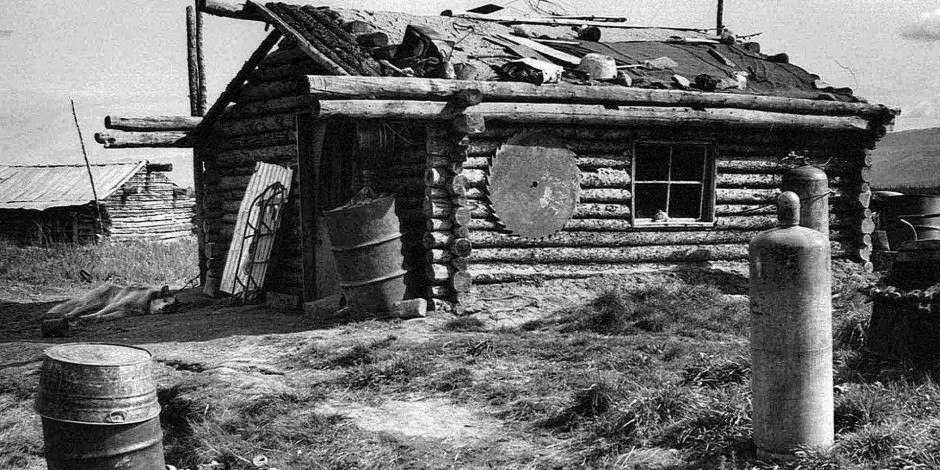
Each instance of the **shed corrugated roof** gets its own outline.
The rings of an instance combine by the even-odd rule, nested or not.
[[[93,201],[94,197],[85,165],[43,165],[27,166],[0,166],[0,209],[18,209],[43,210],[55,207],[63,207],[83,205]],[[93,176],[99,200],[107,197],[114,193],[147,163],[140,162],[96,164],[91,166],[91,172]]]

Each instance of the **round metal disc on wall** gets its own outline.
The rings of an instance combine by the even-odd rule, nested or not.
[[[514,234],[528,238],[542,238],[559,231],[574,214],[580,195],[580,173],[577,167],[574,154],[550,134],[543,132],[524,132],[514,136],[499,148],[491,165],[488,179],[490,200],[495,214],[505,228]]]

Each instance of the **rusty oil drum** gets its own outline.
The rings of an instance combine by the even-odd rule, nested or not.
[[[889,244],[892,250],[898,250],[903,243],[914,240],[940,239],[940,196],[924,195],[894,195],[879,200],[880,216],[882,227],[886,231]]]
[[[364,201],[360,201],[328,211],[325,215],[340,285],[344,291],[350,306],[362,312],[387,312],[393,304],[404,299],[406,291],[404,260],[399,220],[395,212],[395,200],[391,197],[384,196]]]
[[[46,460],[50,470],[86,469],[90,470],[123,468],[163,470],[165,466],[159,417],[160,409],[156,394],[156,385],[152,376],[152,355],[146,349],[116,344],[77,343],[55,346],[45,351],[35,408],[42,418]]]

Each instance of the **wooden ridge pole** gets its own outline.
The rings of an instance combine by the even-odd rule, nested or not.
[[[89,178],[97,214],[96,226],[96,234],[103,234],[102,225],[102,215],[92,172],[90,168],[90,164],[84,144],[82,135],[74,103],[74,100],[70,99],[72,114],[76,127],[85,163]]]

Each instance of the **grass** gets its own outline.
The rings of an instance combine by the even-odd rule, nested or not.
[[[256,468],[251,461],[263,453],[275,468],[379,469],[498,468],[555,469],[567,468],[844,469],[940,468],[940,388],[929,373],[866,355],[867,303],[857,289],[875,279],[849,265],[836,265],[833,281],[834,371],[838,388],[835,403],[836,446],[828,452],[807,451],[795,462],[773,464],[759,460],[751,438],[751,367],[747,342],[748,310],[746,297],[724,295],[721,285],[695,281],[695,276],[650,275],[642,279],[610,279],[579,307],[546,313],[544,318],[515,327],[488,328],[488,323],[470,316],[420,326],[372,322],[340,327],[335,344],[323,344],[324,331],[313,333],[308,345],[284,354],[292,368],[287,377],[264,376],[262,389],[246,388],[212,368],[172,371],[173,381],[159,390],[168,463],[187,469],[215,460],[234,469]],[[354,406],[373,419],[384,404],[443,401],[498,424],[475,442],[427,438],[366,429],[342,407]],[[29,379],[11,373],[0,380],[0,468],[22,466],[41,454],[36,438],[18,426],[34,388]],[[447,422],[453,417],[435,409]],[[484,422],[467,424],[485,430]]]
[[[123,285],[142,284],[157,286],[168,285],[176,289],[199,274],[196,264],[197,248],[195,239],[187,238],[167,243],[153,242],[103,243],[92,245],[60,244],[42,247],[36,246],[19,246],[0,240],[0,284],[16,284],[50,288],[67,288],[104,282],[110,282]],[[81,271],[86,272],[90,277],[83,279]]]

